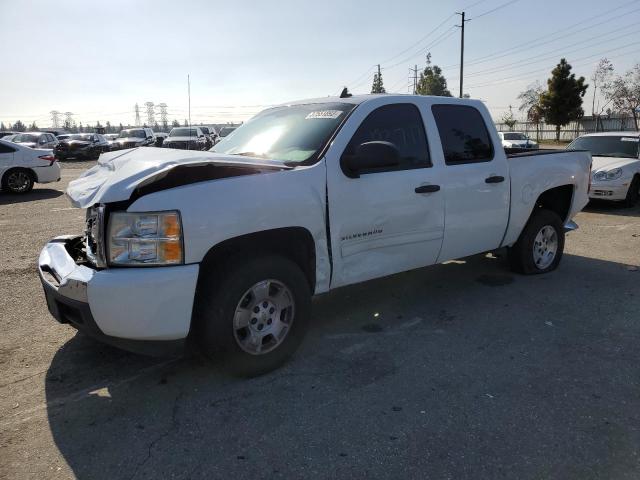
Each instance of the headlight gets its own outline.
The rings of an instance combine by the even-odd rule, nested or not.
[[[616,168],[608,171],[598,171],[593,175],[593,179],[597,181],[605,181],[619,179],[622,175],[622,168]]]
[[[110,265],[132,265],[136,266],[151,265],[171,265],[182,264],[184,260],[181,219],[178,211],[168,211],[166,212],[142,213],[114,212],[110,215],[107,239],[107,257]]]

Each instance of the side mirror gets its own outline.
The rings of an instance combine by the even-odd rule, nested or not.
[[[378,169],[394,167],[400,164],[400,156],[399,151],[393,143],[385,141],[371,141],[363,143],[357,147],[354,155],[343,154],[341,158],[341,165],[344,173],[350,178],[359,178],[361,172]]]

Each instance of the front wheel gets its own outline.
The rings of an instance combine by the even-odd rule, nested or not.
[[[218,265],[207,272],[203,272],[203,277],[199,282],[194,313],[194,331],[201,350],[206,356],[222,359],[230,371],[238,375],[251,377],[266,373],[282,365],[295,351],[300,344],[309,326],[311,295],[308,281],[298,265],[283,256],[269,255],[257,258]]]
[[[536,274],[549,272],[557,268],[563,254],[565,234],[561,219],[555,212],[544,209],[539,209],[533,213],[517,241],[509,250],[509,260],[512,270],[525,274]]]

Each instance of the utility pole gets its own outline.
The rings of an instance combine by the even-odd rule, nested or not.
[[[417,67],[417,63],[414,67],[413,71],[414,75],[413,80],[413,94],[415,95],[417,91],[417,74],[418,70]]]
[[[458,26],[461,28],[461,39],[460,62],[459,97],[462,98],[463,96],[463,74],[464,52],[464,37],[465,23],[471,20],[465,20],[465,11],[461,12],[456,12],[456,14],[461,15],[461,25]]]

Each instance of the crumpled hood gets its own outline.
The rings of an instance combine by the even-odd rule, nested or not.
[[[621,168],[635,164],[640,163],[640,160],[631,158],[606,157],[598,156],[592,156],[592,173],[603,170],[608,171],[617,168]]]
[[[231,156],[210,152],[152,148],[137,148],[121,151],[109,152],[101,154],[97,165],[87,170],[77,179],[69,183],[66,193],[74,207],[85,208],[98,203],[106,203],[129,200],[134,191],[140,184],[147,183],[155,176],[160,177],[177,167],[205,165],[210,172],[212,166],[231,167],[253,173],[257,170],[280,170],[289,168],[277,162],[238,156]],[[181,183],[184,184],[207,180],[214,177],[210,176]],[[224,173],[214,178],[225,178]]]

